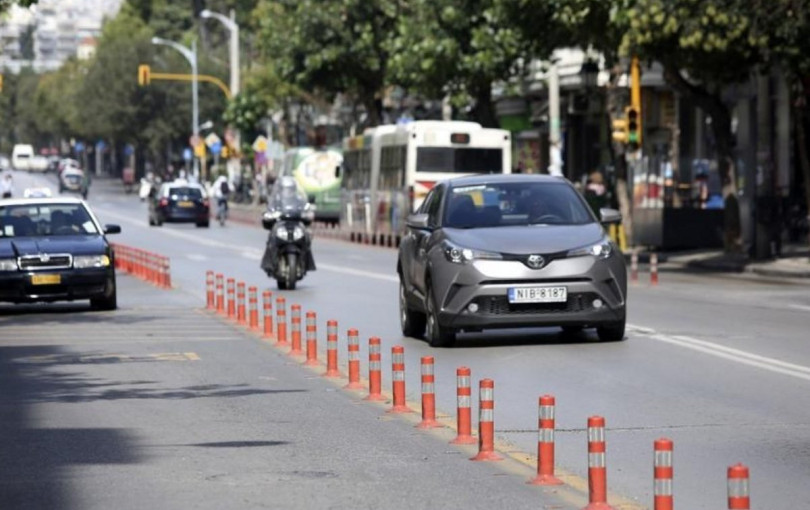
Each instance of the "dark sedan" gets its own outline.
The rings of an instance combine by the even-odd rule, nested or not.
[[[120,233],[120,227],[116,225],[101,226],[84,202],[75,198],[45,198],[35,199],[0,200],[0,301],[18,303],[42,301],[66,301],[89,299],[93,308],[111,310],[117,307],[116,281],[114,267],[114,256],[104,234]]]
[[[160,226],[165,222],[178,222],[195,223],[197,227],[209,227],[210,205],[208,197],[204,188],[198,184],[181,181],[165,183],[158,189],[150,194],[149,207],[149,226]]]

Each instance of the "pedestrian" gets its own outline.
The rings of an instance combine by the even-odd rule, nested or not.
[[[3,178],[0,182],[0,195],[4,198],[11,198],[13,193],[13,179],[11,173],[6,173]]]
[[[607,189],[604,183],[604,179],[600,171],[594,171],[589,175],[587,183],[585,187],[584,194],[586,200],[596,215],[600,218],[600,209],[608,206],[608,200]]]

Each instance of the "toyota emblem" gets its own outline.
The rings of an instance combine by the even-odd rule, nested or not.
[[[49,254],[45,253],[40,255],[40,259],[43,263],[47,263],[50,261],[50,257]]]
[[[527,264],[530,268],[537,269],[541,268],[545,262],[544,257],[540,255],[535,254],[529,256],[527,260]]]

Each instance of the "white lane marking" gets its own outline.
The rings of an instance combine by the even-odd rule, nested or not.
[[[348,267],[318,263],[316,267],[329,271],[359,276],[391,282],[398,283],[399,279],[396,275],[392,275],[356,269]]]
[[[810,306],[805,305],[791,304],[790,303],[789,307],[797,310],[810,312]]]
[[[788,376],[810,381],[810,367],[786,362],[773,358],[763,356],[711,342],[681,335],[671,336],[656,332],[647,328],[632,326],[631,328],[654,340],[693,350],[731,361]]]

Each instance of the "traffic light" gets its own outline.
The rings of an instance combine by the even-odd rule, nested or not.
[[[138,65],[138,84],[141,86],[145,86],[150,84],[150,65]]]
[[[630,106],[625,109],[627,128],[627,143],[637,147],[641,145],[642,138],[641,133],[641,118],[639,109],[633,106]]]
[[[628,141],[628,123],[626,118],[612,119],[612,138],[614,141],[625,145]]]

